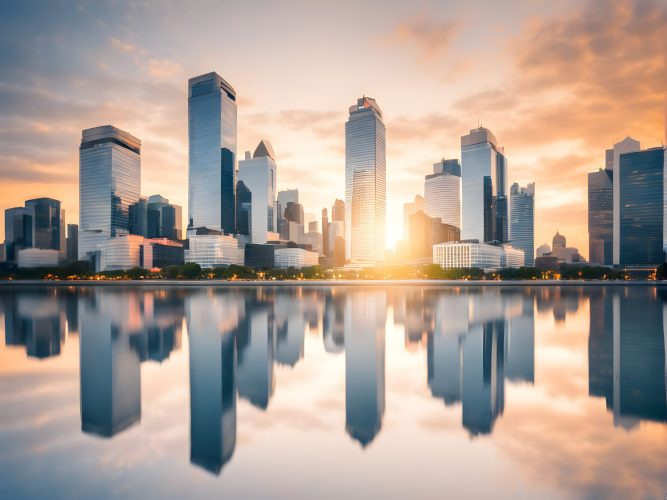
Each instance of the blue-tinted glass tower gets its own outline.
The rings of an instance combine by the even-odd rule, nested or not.
[[[235,232],[236,219],[235,214],[236,165],[237,137],[237,115],[236,92],[218,73],[213,72],[189,79],[188,93],[189,172],[188,227],[205,227],[231,234]]]
[[[130,229],[129,207],[139,199],[141,189],[140,158],[141,141],[128,133],[110,125],[83,130],[80,148],[80,171],[79,194],[80,210],[78,260],[95,260],[98,251],[106,239],[122,234],[128,234]]]
[[[656,266],[664,262],[663,239],[664,185],[665,150],[660,147],[620,155],[618,186],[620,191],[619,232],[620,266]]]

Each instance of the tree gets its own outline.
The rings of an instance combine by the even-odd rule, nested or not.
[[[186,279],[195,279],[200,277],[201,273],[201,266],[196,263],[186,263],[180,267],[180,276]]]

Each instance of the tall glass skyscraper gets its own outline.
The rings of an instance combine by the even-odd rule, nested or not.
[[[607,168],[611,167],[614,181],[613,186],[613,264],[617,265],[620,264],[620,215],[621,211],[620,192],[620,183],[618,182],[620,178],[620,155],[627,153],[640,151],[641,147],[639,142],[627,136],[626,138],[615,144],[612,149],[606,151],[606,160]]]
[[[273,150],[269,141],[262,140],[254,151],[253,158],[239,161],[239,167],[238,178],[251,193],[249,228],[252,243],[263,244],[267,242],[268,232],[277,232],[276,186],[277,178],[277,167]]]
[[[613,169],[601,169],[596,172],[588,173],[588,223],[589,245],[589,261],[596,264],[613,265]]]
[[[618,185],[614,178],[614,187],[619,187],[619,265],[633,267],[656,266],[666,261],[663,245],[665,148],[659,147],[620,155]]]
[[[189,210],[188,227],[205,227],[231,234],[235,232],[235,203],[237,144],[237,114],[236,91],[219,74],[213,72],[190,79],[188,83],[189,180],[188,205]]]
[[[349,118],[345,125],[345,161],[346,193],[345,208],[346,254],[352,264],[373,266],[378,262],[384,260],[385,246],[386,194],[386,130],[382,118],[382,112],[374,99],[367,97],[358,98],[356,105],[349,107]]]
[[[433,174],[427,175],[425,179],[424,196],[425,213],[432,218],[440,218],[441,222],[455,227],[461,229],[461,166],[458,160],[443,160],[433,165]]]
[[[510,240],[513,247],[523,250],[524,254],[524,265],[528,267],[534,266],[534,207],[535,183],[529,183],[525,188],[521,188],[516,182],[511,186],[510,195]]]
[[[461,137],[462,171],[462,221],[461,236],[463,240],[475,239],[481,242],[494,241],[507,242],[508,236],[509,209],[507,201],[507,163],[503,148],[498,146],[496,138],[488,129],[480,127]]]
[[[129,207],[139,199],[141,189],[140,158],[141,141],[128,133],[110,125],[83,130],[80,148],[80,159],[79,208],[80,212],[78,260],[93,260],[97,263],[96,253],[108,238],[129,233]]]

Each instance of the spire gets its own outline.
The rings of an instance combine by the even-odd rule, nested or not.
[[[255,150],[253,154],[253,158],[268,157],[275,161],[275,154],[272,147],[270,142],[268,140],[262,139]]]

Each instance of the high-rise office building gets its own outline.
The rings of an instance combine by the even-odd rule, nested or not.
[[[442,223],[461,228],[461,166],[458,160],[443,160],[433,165],[433,173],[425,177],[424,196],[425,213],[431,217],[439,218]]]
[[[461,137],[461,151],[462,165],[461,169],[462,195],[462,240],[476,239],[482,242],[495,240],[503,242],[507,241],[509,210],[507,203],[507,161],[504,155],[504,149],[498,146],[497,140],[490,130],[480,127]]]
[[[67,247],[66,257],[67,261],[72,262],[78,260],[78,224],[67,224],[67,232],[66,249]]]
[[[237,112],[236,93],[232,86],[216,73],[212,72],[190,79],[188,83],[189,189],[188,207],[188,227],[204,227],[230,234],[235,233],[235,203],[237,144]]]
[[[641,147],[639,142],[629,137],[627,137],[614,145],[612,149],[606,151],[606,157],[607,169],[610,165],[613,172],[612,177],[614,180],[613,187],[613,264],[620,264],[620,213],[621,209],[620,194],[620,156],[626,153],[639,151]]]
[[[25,207],[31,209],[34,215],[33,222],[33,247],[43,249],[57,250],[65,254],[65,211],[61,209],[61,201],[49,198],[38,198],[25,201]]]
[[[250,224],[251,243],[262,244],[267,242],[267,232],[277,232],[276,186],[277,178],[277,167],[273,150],[270,143],[263,139],[255,149],[252,159],[239,160],[239,167],[238,178],[251,193]]]
[[[404,203],[404,219],[403,228],[404,240],[408,240],[411,232],[410,223],[411,216],[419,212],[423,212],[425,209],[424,197],[420,195],[416,195],[413,201],[411,202]]]
[[[614,176],[614,192],[618,191],[619,203],[619,236],[618,241],[620,266],[655,267],[665,261],[665,254],[663,244],[665,181],[665,150],[662,146],[645,150],[621,154],[619,160],[618,177]]]
[[[237,233],[241,235],[250,235],[252,198],[252,194],[243,181],[238,181],[236,189],[236,213],[237,219],[236,223],[237,229]]]
[[[156,214],[148,219],[148,238],[165,238],[179,241],[182,237],[182,206],[171,204],[168,199],[158,194],[150,196],[147,201],[147,211]]]
[[[596,172],[588,173],[588,223],[589,245],[589,262],[607,265],[613,264],[613,169],[601,169]]]
[[[345,222],[345,202],[337,198],[334,202],[332,209],[332,214],[331,221],[338,221]]]
[[[326,256],[330,256],[331,252],[329,246],[329,228],[328,213],[326,208],[322,208],[322,217],[321,221],[322,227],[322,240],[323,254]]]
[[[534,266],[534,207],[535,187],[535,183],[530,183],[525,187],[520,187],[516,182],[511,186],[510,195],[510,240],[513,247],[523,250],[524,254],[524,265],[528,267]]]
[[[285,210],[289,204],[299,204],[299,194],[298,189],[286,189],[278,192],[276,205],[277,211],[277,229],[280,235],[280,238],[284,240],[288,240],[289,228],[289,222],[285,217]]]
[[[5,244],[6,260],[9,262],[16,262],[19,250],[33,247],[33,227],[34,213],[31,208],[21,207],[10,208],[5,210]]]
[[[139,199],[141,190],[140,159],[141,141],[130,134],[110,125],[83,130],[80,148],[79,220],[79,260],[92,260],[99,262],[98,252],[108,238],[129,233],[129,206]]]
[[[431,263],[433,260],[433,245],[447,242],[458,241],[460,238],[460,229],[456,226],[450,224],[442,223],[440,218],[427,216],[423,211],[419,211],[409,217],[409,232],[407,237],[410,259],[417,261],[423,261],[423,263]]]
[[[385,247],[386,187],[386,130],[382,118],[382,112],[374,99],[362,96],[349,110],[349,118],[345,125],[345,164],[346,190],[345,209],[346,253],[351,262],[358,265],[372,265],[384,259]]]

